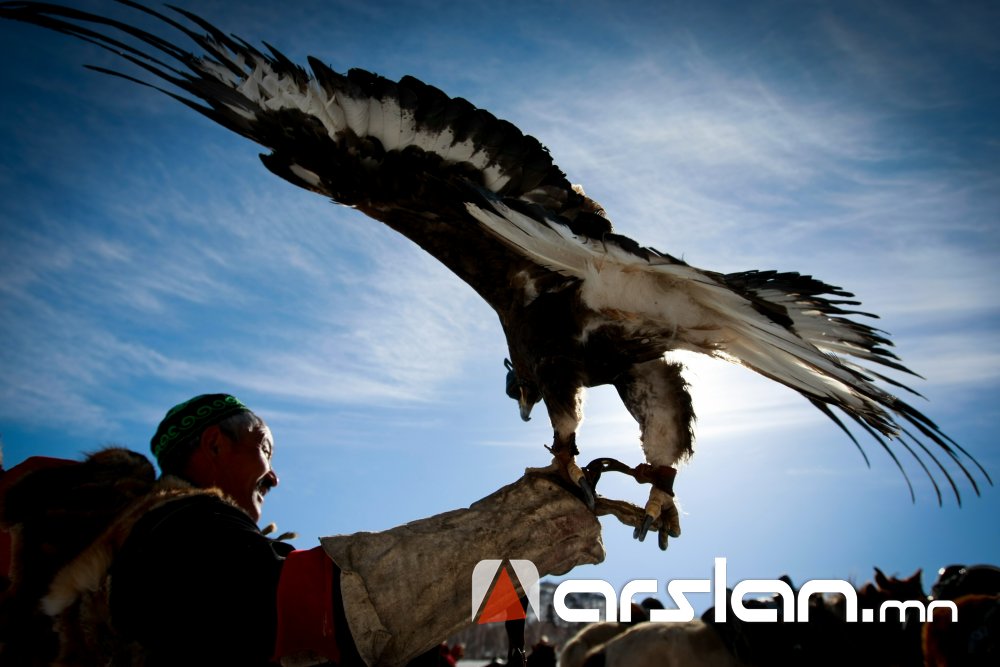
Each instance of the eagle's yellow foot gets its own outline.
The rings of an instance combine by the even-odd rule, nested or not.
[[[635,528],[633,538],[643,541],[653,523],[658,519],[660,524],[658,532],[658,545],[661,550],[666,550],[669,538],[678,538],[681,533],[678,509],[674,499],[672,487],[676,469],[666,466],[655,467],[644,464],[637,467],[637,480],[641,482],[650,482],[654,485],[650,492],[645,508],[645,518],[642,525]]]
[[[576,463],[574,458],[569,461],[564,467],[565,474],[570,480],[574,484],[579,488],[583,496],[584,501],[590,510],[594,510],[596,506],[596,497],[594,489],[582,470]]]
[[[680,536],[680,530],[679,513],[673,497],[654,487],[651,491],[649,499],[646,504],[645,509],[646,515],[642,525],[635,528],[633,536],[640,541],[644,540],[652,524],[659,518],[660,526],[658,532],[658,545],[661,550],[666,550],[668,543],[668,538],[676,538]]]
[[[554,475],[568,481],[571,485],[579,490],[581,498],[591,511],[596,508],[596,498],[593,487],[573,458],[564,462],[557,454],[548,466],[540,468],[525,468],[525,474],[548,475]]]
[[[575,445],[571,441],[560,446],[558,442],[548,450],[553,454],[552,464],[543,468],[529,468],[525,469],[525,474],[555,474],[566,480],[580,491],[581,498],[591,511],[596,508],[596,497],[593,486],[586,477],[584,472],[577,464],[575,458],[577,451]]]

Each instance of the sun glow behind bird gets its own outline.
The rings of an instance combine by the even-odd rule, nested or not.
[[[467,504],[548,458],[540,446],[552,436],[543,418],[524,426],[502,392],[505,348],[494,314],[454,276],[381,225],[287,186],[262,169],[254,146],[217,129],[161,96],[81,70],[81,62],[110,66],[110,56],[21,25],[0,25],[5,47],[2,181],[0,420],[8,464],[34,453],[71,455],[113,440],[141,450],[166,407],[201,391],[232,390],[269,420],[279,442],[275,465],[285,484],[269,497],[264,517],[307,536],[376,529]],[[765,4],[741,10],[724,4],[618,11],[599,3],[581,3],[566,17],[561,4],[452,7],[320,5],[290,8],[251,2],[236,16],[218,3],[190,7],[254,43],[263,38],[299,61],[310,53],[340,69],[356,65],[393,77],[409,73],[509,119],[547,145],[560,166],[606,207],[621,232],[707,268],[730,272],[754,267],[805,271],[855,293],[891,334],[905,363],[928,379],[913,385],[931,400],[916,403],[997,476],[993,439],[999,367],[996,264],[998,246],[997,119],[996,48],[986,31],[992,8],[952,14],[930,6],[894,11],[849,4],[784,12]],[[996,560],[998,491],[938,510],[920,471],[906,461],[920,497],[911,505],[902,479],[878,448],[868,447],[872,471],[838,430],[795,394],[724,364],[698,361],[689,375],[698,416],[696,454],[679,479],[685,532],[665,556],[612,521],[604,524],[609,559],[591,573],[609,580],[702,576],[718,555],[740,565],[732,578],[869,578],[872,565],[903,574],[959,562]],[[608,391],[590,396],[581,438],[583,457],[635,453],[636,426]],[[638,500],[643,493],[609,476],[599,491]]]

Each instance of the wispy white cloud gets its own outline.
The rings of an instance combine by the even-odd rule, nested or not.
[[[330,403],[430,402],[480,348],[483,337],[499,331],[495,317],[474,293],[428,256],[377,222],[277,181],[257,163],[251,146],[241,145],[226,154],[209,138],[203,165],[172,174],[161,147],[148,155],[163,167],[135,172],[84,190],[71,187],[63,171],[53,185],[71,210],[46,209],[37,201],[12,202],[6,224],[11,230],[3,245],[4,277],[0,289],[7,312],[5,381],[10,388],[9,415],[31,414],[29,385],[57,388],[63,404],[58,419],[94,425],[107,416],[88,398],[99,383],[145,375],[149,382],[243,388],[257,392]]]
[[[911,344],[925,331],[976,321],[980,327],[996,316],[997,273],[992,270],[1000,240],[995,221],[1000,205],[1000,184],[984,164],[955,162],[921,132],[935,132],[908,124],[897,128],[887,110],[862,99],[825,96],[815,88],[790,86],[752,71],[744,78],[714,62],[710,53],[693,41],[643,62],[617,63],[552,83],[543,96],[524,101],[521,110],[552,148],[557,162],[607,207],[619,231],[708,269],[774,268],[809,273],[856,293],[866,309],[884,317],[869,323],[906,334]],[[960,368],[978,353],[990,355],[981,344],[967,349],[968,339],[954,338],[951,345],[935,349],[935,363]],[[921,81],[914,74],[901,84],[919,91]],[[964,375],[971,384],[992,374],[981,371]],[[881,76],[893,77],[892,62],[883,62]],[[927,76],[945,76],[936,69]]]

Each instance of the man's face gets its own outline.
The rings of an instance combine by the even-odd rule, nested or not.
[[[235,439],[221,432],[220,455],[220,464],[216,474],[216,486],[233,500],[236,504],[247,512],[255,522],[260,521],[264,496],[269,490],[278,484],[278,478],[271,467],[271,458],[273,450],[273,443],[270,430],[264,426],[258,429],[237,433]]]

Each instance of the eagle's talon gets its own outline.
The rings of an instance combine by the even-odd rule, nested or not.
[[[577,483],[583,496],[583,500],[587,506],[589,510],[594,511],[596,507],[596,496],[594,488],[586,477],[587,476],[581,476]]]
[[[673,496],[661,489],[654,486],[645,507],[645,518],[642,525],[635,529],[633,537],[641,542],[645,539],[647,532],[658,518],[660,525],[658,531],[658,545],[661,550],[666,550],[668,543],[668,538],[677,538],[681,534],[678,510]]]
[[[645,540],[649,530],[656,518],[647,513],[641,526],[637,526],[634,530],[633,535],[634,538],[641,542]]]
[[[587,478],[584,472],[577,464],[574,456],[569,456],[559,453],[554,456],[554,463],[561,466],[570,480],[579,488],[582,495],[582,499],[590,510],[594,512],[596,505],[596,496],[594,488]]]
[[[672,538],[678,538],[681,534],[679,515],[679,511],[673,496],[668,496],[668,500],[664,504],[661,514],[661,530],[665,531],[666,535]]]

